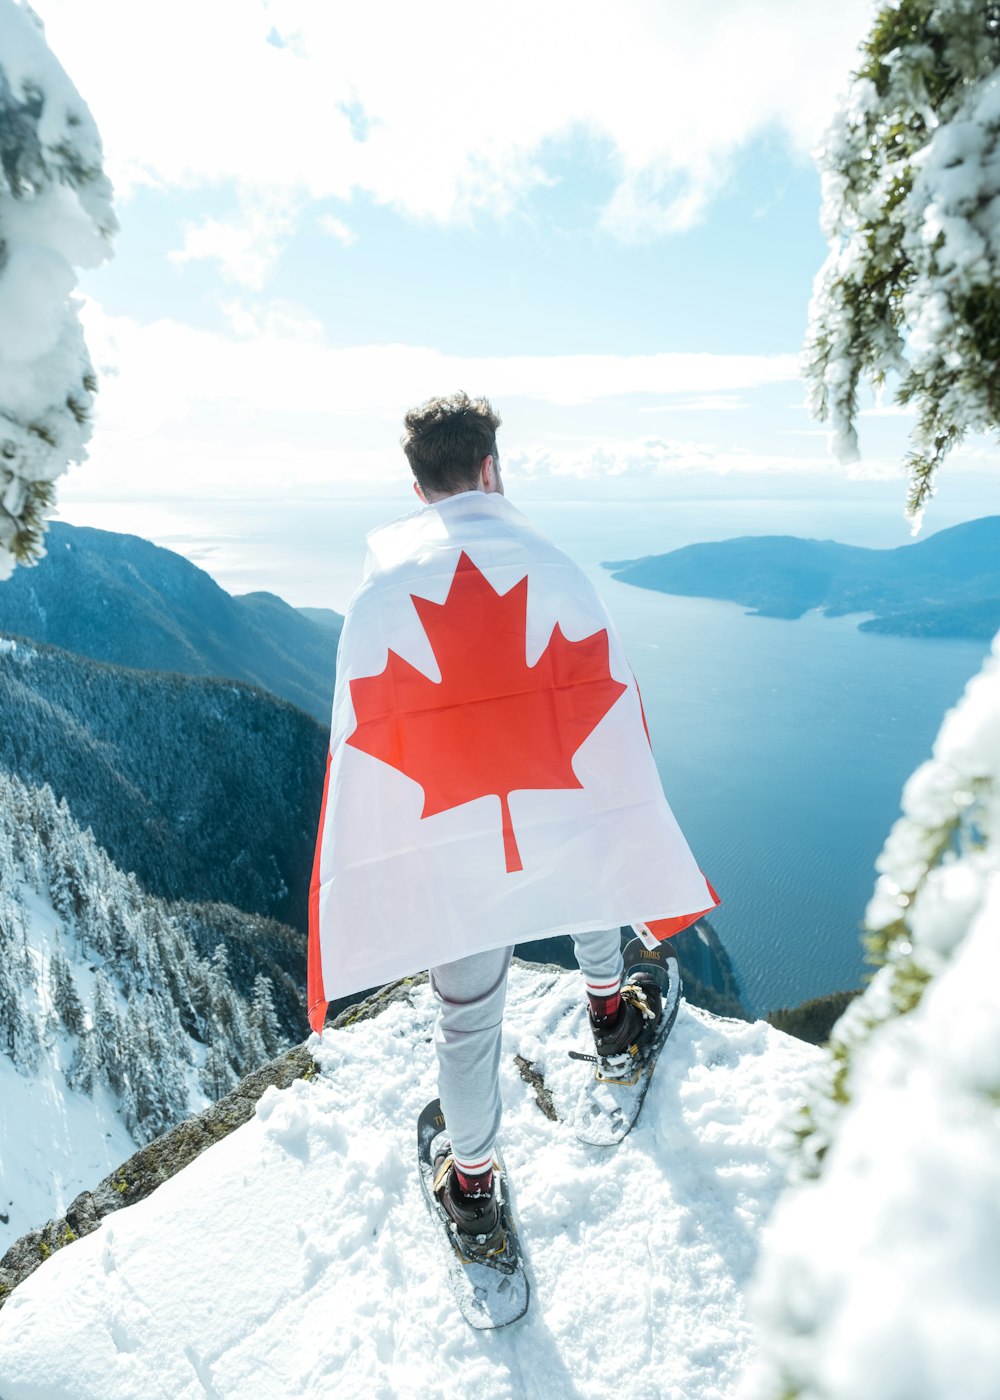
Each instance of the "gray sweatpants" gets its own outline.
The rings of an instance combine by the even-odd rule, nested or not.
[[[430,982],[439,1007],[435,1041],[439,1067],[439,1096],[455,1155],[462,1163],[477,1164],[490,1156],[496,1139],[502,1112],[499,1084],[499,1067],[506,986],[513,948],[503,948],[474,955],[430,969]],[[574,935],[575,956],[588,986],[595,988],[617,983],[623,970],[619,927]]]

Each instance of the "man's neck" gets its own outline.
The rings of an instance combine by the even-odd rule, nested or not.
[[[474,494],[488,494],[483,492],[481,487],[468,487],[452,492],[445,493],[427,492],[423,493],[426,504],[437,504],[443,501],[453,499],[459,496]]]

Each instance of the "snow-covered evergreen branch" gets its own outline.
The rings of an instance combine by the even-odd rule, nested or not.
[[[815,282],[804,366],[814,415],[832,424],[834,449],[843,462],[857,459],[858,388],[863,375],[880,387],[890,373],[899,376],[897,399],[917,409],[908,462],[910,473],[909,514],[918,521],[943,459],[968,431],[995,430],[1000,422],[1000,9],[977,0],[898,0],[881,8],[845,101],[818,154],[823,186],[823,224],[831,250]]]
[[[996,1167],[1000,1154],[1000,1025],[996,1013],[1000,948],[1000,637],[991,657],[942,726],[931,760],[916,771],[903,789],[903,810],[878,861],[879,879],[867,915],[870,948],[880,966],[865,994],[851,1004],[831,1036],[831,1053],[801,1122],[798,1180],[780,1204],[756,1285],[763,1354],[744,1394],[783,1400],[992,1399],[1000,1369],[1000,1336],[990,1320],[1000,1297],[1000,1257],[988,1242],[1000,1236]],[[969,430],[996,429],[1000,419],[1000,7],[967,0],[899,0],[881,10],[865,49],[866,59],[823,153],[826,228],[832,248],[814,296],[809,369],[817,414],[832,420],[842,456],[856,451],[857,386],[863,372],[878,382],[892,369],[900,374],[899,398],[918,407],[910,460],[910,513],[919,516],[943,457]]]
[[[1000,1020],[995,1013],[1000,967],[1000,644],[941,728],[932,758],[905,785],[903,809],[878,862],[879,880],[866,917],[882,965],[865,994],[852,1004],[835,1029],[823,1088],[810,1102],[803,1177],[780,1204],[757,1290],[764,1358],[750,1393],[756,1396],[842,1400],[896,1396],[919,1400],[961,1395],[964,1400],[989,1400],[1000,1372],[1000,1336],[987,1319],[1000,1296],[1000,1260],[988,1242],[1000,1236],[1000,1197],[996,1190],[996,1164],[1000,1157]]]
[[[99,265],[109,254],[116,223],[111,206],[111,184],[103,173],[101,143],[90,112],[47,46],[39,20],[23,0],[0,0],[0,580],[8,576],[17,562],[29,562],[41,554],[45,515],[54,501],[54,481],[70,462],[83,460],[91,429],[90,416],[96,382],[72,293],[77,281],[74,268]]]

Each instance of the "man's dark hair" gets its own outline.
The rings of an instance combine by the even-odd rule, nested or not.
[[[466,393],[460,392],[449,396],[432,399],[408,412],[404,419],[405,430],[401,443],[418,485],[427,494],[450,494],[475,488],[483,459],[490,455],[498,462],[496,434],[502,420],[485,398],[470,399]]]

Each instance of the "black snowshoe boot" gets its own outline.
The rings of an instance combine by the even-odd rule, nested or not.
[[[639,972],[622,986],[620,1006],[615,1016],[596,1021],[591,1013],[590,1021],[598,1059],[596,1077],[607,1082],[626,1084],[635,1083],[642,1065],[644,1045],[652,1038],[662,1013],[662,997],[659,985],[650,973]]]
[[[498,1195],[498,1169],[495,1163],[489,1190],[467,1195],[459,1186],[449,1145],[445,1142],[435,1153],[433,1187],[434,1193],[458,1237],[463,1255],[470,1259],[490,1257],[502,1253],[506,1245],[506,1238],[501,1219]]]

